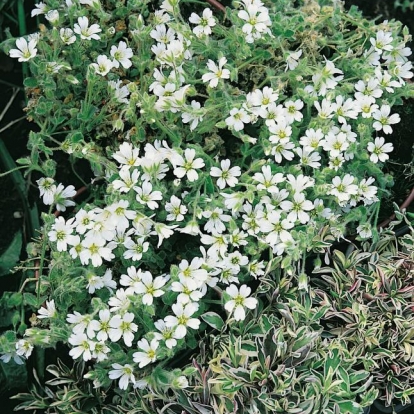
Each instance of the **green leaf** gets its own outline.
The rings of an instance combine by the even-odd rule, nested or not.
[[[219,315],[214,312],[207,312],[200,316],[206,323],[216,329],[220,330],[222,329],[224,325],[224,321],[223,320]]]
[[[0,383],[2,384],[3,390],[10,389],[25,388],[27,385],[27,374],[26,365],[19,365],[15,363],[13,359],[8,363],[0,363]]]
[[[14,236],[12,241],[4,253],[0,257],[0,276],[9,274],[12,269],[16,266],[19,261],[22,245],[22,233],[20,229]]]
[[[23,83],[25,87],[33,88],[37,86],[38,86],[38,82],[36,78],[32,77],[28,77],[30,78],[26,78]]]

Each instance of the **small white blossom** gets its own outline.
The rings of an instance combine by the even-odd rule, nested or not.
[[[90,340],[85,333],[74,333],[69,337],[68,342],[74,347],[69,351],[69,355],[74,359],[80,358],[81,354],[84,361],[88,361],[92,359],[92,353],[95,348],[95,342]]]
[[[230,168],[230,159],[226,159],[221,161],[221,169],[216,167],[212,167],[209,174],[213,177],[218,177],[217,184],[220,189],[224,189],[226,187],[226,183],[230,187],[234,187],[238,183],[238,179],[236,177],[240,176],[241,172],[240,167],[237,166]]]
[[[134,352],[133,357],[134,362],[138,363],[140,369],[147,365],[156,361],[157,357],[156,358],[156,353],[159,343],[157,339],[152,339],[150,344],[147,339],[141,339],[138,343],[138,348],[142,350],[142,352]]]
[[[202,158],[195,158],[196,154],[195,150],[191,148],[186,148],[184,153],[184,157],[178,156],[174,161],[174,170],[173,172],[176,177],[181,178],[187,176],[188,181],[193,182],[198,179],[198,174],[196,170],[203,168],[205,164]]]
[[[122,315],[116,315],[111,318],[109,322],[109,326],[110,328],[108,333],[109,337],[112,341],[116,342],[122,337],[126,346],[131,348],[134,337],[134,332],[138,331],[138,326],[133,322],[134,318],[134,313],[127,312]]]
[[[97,57],[97,61],[96,63],[92,63],[90,66],[94,68],[95,72],[96,73],[102,76],[106,76],[112,68],[113,66],[113,62],[105,55],[100,55]]]
[[[290,70],[294,70],[298,65],[298,61],[300,57],[302,54],[302,50],[299,50],[295,52],[289,52],[289,54],[287,58],[286,59],[286,63],[287,63],[285,71]]]
[[[226,288],[226,292],[232,299],[225,303],[225,308],[230,314],[234,312],[234,319],[237,321],[243,321],[246,316],[245,312],[245,308],[251,309],[255,309],[258,303],[257,299],[247,297],[251,294],[251,289],[246,285],[242,285],[239,289],[236,285],[232,284]]]
[[[69,28],[61,28],[59,34],[60,32],[60,37],[63,43],[64,43],[67,45],[73,44],[76,40],[76,36],[74,34],[73,30]]]
[[[166,218],[166,220],[171,221],[182,221],[184,220],[184,216],[187,212],[188,211],[187,207],[181,204],[181,199],[180,199],[174,195],[172,195],[170,201],[165,204],[165,210],[169,213]]]
[[[230,116],[225,119],[225,122],[228,127],[232,128],[236,131],[240,131],[244,129],[244,124],[250,123],[251,122],[251,118],[249,114],[242,108],[240,109],[236,108],[232,108],[230,112]]]
[[[120,64],[126,69],[130,68],[133,65],[130,59],[133,55],[133,50],[127,46],[126,42],[120,40],[118,46],[112,45],[111,47],[110,54],[113,59],[113,67],[118,68]]]
[[[133,385],[135,382],[135,377],[133,373],[133,367],[129,364],[121,365],[117,363],[113,363],[112,366],[113,370],[109,371],[108,375],[110,379],[116,379],[120,378],[119,383],[119,387],[121,390],[125,390],[128,388],[128,384],[131,382]]]
[[[373,124],[374,130],[379,131],[383,130],[384,134],[391,134],[393,131],[390,125],[398,123],[401,121],[399,114],[394,114],[390,115],[391,108],[390,105],[382,105],[379,110],[373,112],[372,117],[376,120]]]
[[[13,58],[18,58],[18,62],[27,62],[32,58],[36,56],[37,52],[36,46],[37,42],[34,38],[28,42],[23,37],[16,40],[16,45],[17,49],[10,49],[9,56]]]
[[[368,143],[367,149],[371,154],[370,159],[373,163],[384,162],[389,159],[388,153],[393,151],[393,147],[392,143],[385,143],[385,139],[382,137],[378,137],[372,142]]]
[[[46,307],[44,307],[42,306],[38,311],[38,317],[39,319],[52,318],[56,315],[56,309],[54,300],[53,299],[49,301],[46,301]]]
[[[209,86],[213,88],[217,87],[219,79],[230,79],[230,71],[227,69],[223,69],[223,67],[227,62],[227,58],[223,57],[218,60],[218,65],[213,61],[209,59],[207,63],[207,67],[211,71],[201,76],[204,83],[209,82]]]
[[[89,28],[89,22],[88,17],[84,16],[78,18],[78,22],[74,26],[74,32],[79,35],[80,35],[81,39],[88,40],[94,39],[99,41],[100,37],[97,33],[98,33],[102,31],[98,24],[92,24]]]
[[[196,14],[197,13],[192,13],[189,19],[190,23],[198,25],[193,29],[193,33],[198,37],[202,37],[204,35],[209,36],[212,32],[211,28],[216,25],[215,19],[214,19],[212,10],[208,8],[204,8],[203,12],[201,17]]]

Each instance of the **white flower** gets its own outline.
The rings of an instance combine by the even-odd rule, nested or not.
[[[369,142],[367,148],[368,151],[371,152],[370,159],[373,163],[384,162],[389,159],[389,155],[386,153],[392,152],[394,148],[393,147],[392,143],[385,143],[385,139],[382,137],[377,137],[374,142]]]
[[[157,42],[167,44],[174,40],[176,34],[175,30],[170,27],[168,27],[164,24],[159,24],[155,26],[155,28],[150,33],[150,37],[157,41]]]
[[[357,232],[359,236],[363,239],[367,239],[372,237],[372,229],[370,223],[363,223],[357,227]]]
[[[5,352],[7,353],[3,353],[0,357],[0,360],[4,363],[8,363],[13,357],[14,362],[18,365],[22,365],[25,363],[21,356],[20,356],[15,352]]]
[[[190,22],[197,25],[193,30],[193,32],[197,37],[201,37],[204,35],[209,36],[212,32],[211,28],[216,25],[215,19],[214,19],[212,10],[208,8],[205,8],[202,13],[202,17],[198,16],[196,13],[192,13],[189,19]]]
[[[318,168],[321,166],[320,159],[321,161],[321,156],[316,152],[311,152],[307,149],[297,148],[295,150],[298,155],[300,159],[300,164],[303,166],[308,166],[312,168]]]
[[[209,219],[205,225],[204,230],[209,233],[215,233],[219,234],[223,233],[226,229],[224,222],[228,222],[231,220],[231,216],[224,214],[221,208],[216,207],[214,210],[207,210],[202,213],[204,217]]]
[[[291,150],[295,148],[295,144],[289,141],[289,138],[278,139],[276,135],[269,137],[273,140],[271,142],[274,144],[271,149],[271,154],[274,155],[275,161],[277,163],[281,163],[284,157],[287,161],[291,161],[294,157],[294,153]]]
[[[105,240],[101,238],[93,237],[87,237],[81,242],[82,250],[79,255],[82,264],[88,264],[90,259],[93,266],[96,267],[101,266],[103,262],[103,259],[110,261],[115,257],[111,249],[107,245],[105,248]]]
[[[34,38],[28,42],[23,37],[16,40],[16,47],[19,49],[10,49],[9,56],[13,58],[18,58],[18,62],[25,62],[36,56],[37,52],[36,46],[37,42]]]
[[[327,193],[336,196],[340,205],[344,205],[352,196],[358,193],[358,186],[354,184],[355,179],[356,178],[349,174],[345,174],[343,178],[336,176],[332,179],[332,183]]]
[[[43,2],[38,2],[40,3],[35,3],[35,10],[34,8],[31,12],[31,17],[34,17],[38,15],[45,14],[47,11],[47,5]]]
[[[135,377],[133,373],[133,367],[129,364],[121,365],[117,363],[113,363],[112,366],[113,370],[109,371],[108,375],[110,379],[116,379],[120,378],[119,383],[119,388],[122,390],[126,390],[130,381],[133,385],[135,382]]]
[[[358,194],[360,199],[364,201],[364,205],[370,205],[375,202],[378,201],[378,197],[376,196],[378,189],[376,186],[372,185],[375,181],[376,180],[372,177],[368,177],[367,179],[364,179],[360,181],[359,186],[359,192]]]
[[[95,329],[97,333],[96,334],[96,339],[99,341],[105,341],[107,340],[109,336],[110,324],[111,315],[109,310],[107,309],[103,309],[99,311],[99,321],[95,321],[96,323]]]
[[[161,341],[161,340],[165,341],[165,346],[166,344],[167,348],[171,349],[177,345],[177,340],[175,332],[175,328],[166,326],[165,321],[161,319],[154,323],[155,327],[159,332],[154,332],[154,336],[157,340]]]
[[[297,192],[299,193],[303,191],[305,189],[311,187],[315,184],[315,180],[311,177],[300,174],[297,177],[291,174],[287,174],[287,180],[291,187],[293,191],[293,192]]]
[[[299,50],[295,52],[289,52],[289,54],[286,60],[287,63],[285,71],[290,70],[294,70],[298,65],[298,61],[300,57],[302,54],[302,50]]]
[[[277,173],[274,175],[272,175],[271,166],[269,165],[263,165],[262,168],[262,173],[255,173],[252,179],[256,181],[260,184],[255,185],[258,190],[265,190],[270,193],[278,192],[278,188],[277,185],[285,180],[282,173]]]
[[[92,24],[89,28],[89,21],[87,17],[83,16],[78,18],[78,22],[74,26],[74,32],[80,35],[81,39],[89,40],[93,39],[98,40],[100,39],[100,35],[96,34],[102,31],[98,24]]]
[[[90,338],[94,338],[95,334],[94,330],[95,326],[90,314],[83,315],[75,310],[73,314],[68,314],[66,320],[68,323],[76,325],[72,328],[73,334],[80,334],[84,333],[85,329],[87,330],[87,336]]]
[[[187,212],[188,211],[187,207],[181,204],[181,199],[177,197],[174,195],[172,195],[170,201],[165,204],[165,210],[169,213],[166,218],[166,220],[171,221],[182,221],[184,220],[184,216]]]
[[[131,347],[134,336],[134,332],[138,331],[138,326],[133,322],[134,318],[134,313],[127,312],[122,315],[116,315],[111,318],[109,322],[110,328],[108,334],[111,341],[117,342],[122,336],[124,341],[124,342],[127,347]]]
[[[192,99],[191,103],[191,107],[192,111],[190,112],[182,112],[181,117],[182,115],[182,122],[185,123],[190,123],[191,121],[190,127],[190,131],[194,130],[197,126],[199,122],[203,121],[203,115],[199,114],[201,106],[202,105],[198,102]]]
[[[114,98],[116,102],[120,103],[124,103],[128,104],[129,102],[128,97],[130,94],[130,92],[127,85],[122,85],[122,80],[117,80],[119,81],[109,81],[108,84],[109,89]]]
[[[182,228],[178,229],[179,232],[195,236],[200,234],[200,229],[198,224],[197,221],[193,220],[192,220],[188,222],[184,228]]]
[[[315,150],[321,145],[321,141],[324,137],[324,135],[321,129],[316,130],[312,128],[309,129],[305,131],[305,136],[301,136],[299,143],[305,148],[303,149],[309,151],[313,151]]]
[[[56,309],[54,300],[53,299],[50,301],[46,301],[46,307],[44,307],[42,306],[38,311],[38,317],[39,319],[52,318],[56,315]]]
[[[76,232],[80,234],[83,234],[88,230],[92,229],[94,224],[95,213],[96,212],[92,210],[88,211],[81,209],[76,213],[75,217],[75,221],[72,225],[76,226]]]
[[[237,166],[230,168],[230,159],[226,159],[221,161],[221,169],[216,167],[212,167],[209,174],[213,177],[218,177],[217,184],[220,189],[224,189],[226,187],[226,183],[230,187],[234,187],[238,183],[238,179],[236,177],[240,176],[241,172],[240,167]]]
[[[98,342],[96,343],[95,344],[95,348],[92,353],[93,358],[94,358],[99,362],[103,361],[108,358],[107,354],[110,352],[110,348],[103,342]]]
[[[197,330],[199,328],[200,322],[198,319],[191,317],[194,313],[198,311],[199,305],[196,303],[189,303],[184,306],[180,303],[172,304],[172,309],[175,315],[176,316],[169,315],[165,317],[165,322],[166,326],[171,327],[175,327],[176,338],[180,339],[185,337],[187,333],[187,327]]]
[[[49,10],[45,15],[45,19],[49,21],[53,26],[56,26],[59,22],[59,12],[56,10]]]
[[[300,99],[295,100],[297,101],[291,101],[291,100],[283,102],[286,109],[285,115],[288,123],[292,123],[295,121],[300,122],[303,118],[303,114],[299,111],[303,108],[304,104]]]
[[[69,185],[66,189],[63,185],[64,184],[59,184],[56,188],[56,190],[54,196],[54,203],[56,203],[56,209],[59,211],[64,212],[66,211],[66,207],[74,206],[75,204],[76,203],[71,200],[67,199],[73,197],[76,195],[76,191],[73,185]]]
[[[89,66],[91,66],[94,68],[95,72],[96,73],[102,76],[106,76],[112,68],[113,66],[113,62],[105,55],[99,55],[97,58],[97,63],[93,63]]]
[[[122,288],[121,288],[116,291],[116,295],[111,297],[108,301],[108,305],[111,307],[110,310],[112,312],[123,312],[127,311],[131,303],[130,299],[128,297],[128,293],[131,293],[126,291]]]
[[[159,191],[152,191],[152,184],[148,181],[144,181],[141,187],[133,187],[137,194],[136,199],[140,204],[146,205],[152,210],[158,208],[158,204],[156,201],[162,200],[162,193]]]
[[[244,124],[249,123],[251,122],[251,118],[249,114],[242,108],[240,109],[236,108],[232,108],[230,112],[230,116],[225,119],[225,122],[228,127],[232,128],[236,131],[240,131],[244,129]]]
[[[179,225],[175,225],[169,226],[163,223],[155,223],[153,232],[151,232],[151,235],[157,235],[159,239],[158,242],[157,247],[158,249],[161,245],[164,239],[168,239],[170,237],[174,234],[174,229]]]
[[[207,63],[207,67],[211,71],[201,76],[204,83],[209,82],[209,86],[213,88],[217,87],[219,79],[230,79],[230,71],[227,69],[223,69],[223,67],[227,62],[227,58],[223,57],[218,60],[218,67],[216,63],[209,59]]]
[[[376,102],[374,98],[370,96],[364,96],[360,97],[356,97],[355,103],[355,107],[358,112],[360,112],[363,118],[370,118],[372,117],[372,113],[378,110],[378,105],[374,103]]]
[[[413,76],[413,72],[411,72],[412,67],[413,69],[412,63],[409,61],[403,64],[401,63],[397,63],[391,70],[391,73],[399,79],[400,83],[405,84],[404,80],[402,79],[411,79]]]
[[[138,347],[144,352],[134,352],[133,357],[134,362],[139,363],[139,368],[142,368],[147,365],[156,361],[157,357],[156,358],[156,353],[159,343],[157,339],[152,339],[150,344],[147,339],[142,339],[137,343]]]
[[[393,130],[390,125],[398,123],[401,121],[399,114],[394,114],[390,115],[391,108],[390,105],[382,105],[380,109],[372,113],[372,117],[376,120],[373,124],[374,130],[379,131],[383,130],[384,134],[391,134]]]
[[[266,218],[258,219],[258,223],[260,226],[260,231],[267,234],[265,238],[266,243],[267,243],[272,247],[276,246],[277,243],[281,242],[285,242],[293,239],[289,231],[291,229],[294,227],[294,222],[290,221],[287,219],[282,219],[282,210],[273,210],[268,213]]]
[[[163,295],[165,291],[161,289],[166,283],[168,279],[162,276],[159,276],[154,279],[150,272],[146,271],[141,274],[141,279],[135,286],[135,293],[139,294],[143,294],[142,301],[143,305],[152,306],[154,297],[159,297]]]
[[[379,79],[373,77],[369,79],[367,83],[361,80],[356,83],[355,86],[356,91],[354,95],[356,99],[361,98],[365,97],[363,96],[368,96],[375,99],[379,98],[382,96],[383,92],[379,86]]]
[[[32,344],[27,340],[23,339],[22,339],[18,341],[15,346],[16,348],[16,354],[22,357],[23,355],[26,359],[29,358],[34,348]]]
[[[201,243],[207,245],[211,245],[207,252],[208,255],[213,256],[219,254],[223,257],[227,251],[228,245],[228,239],[224,235],[217,233],[213,232],[212,235],[203,234],[200,239]]]
[[[189,279],[196,281],[199,288],[208,278],[208,272],[204,269],[200,268],[204,265],[204,259],[196,257],[192,259],[191,264],[186,260],[182,260],[179,264],[179,271],[178,276],[181,282],[182,281]]]
[[[173,172],[176,177],[181,178],[187,175],[188,181],[192,182],[198,180],[198,174],[196,169],[204,168],[205,164],[202,158],[198,158],[194,159],[196,153],[194,149],[190,148],[186,148],[184,153],[185,159],[181,156],[177,157],[174,161],[174,170]]]
[[[338,116],[338,122],[342,123],[346,123],[346,118],[355,119],[358,117],[358,112],[356,109],[355,103],[350,97],[344,101],[343,95],[338,95],[335,100],[335,102],[330,106],[333,108],[333,112]]]
[[[69,28],[61,28],[60,31],[60,37],[63,43],[64,43],[67,45],[73,44],[76,40],[76,36],[74,34],[73,30]]]
[[[226,303],[224,307],[231,314],[234,310],[234,319],[237,321],[241,321],[245,319],[245,307],[251,309],[255,309],[258,303],[257,299],[253,298],[248,298],[251,292],[251,288],[246,285],[242,285],[239,290],[236,285],[232,284],[226,288],[226,292],[232,299]]]
[[[190,302],[198,302],[201,298],[203,296],[202,292],[198,290],[199,284],[194,280],[189,278],[185,278],[184,280],[178,282],[176,281],[171,284],[171,290],[175,292],[180,292],[176,300],[177,302],[182,304],[186,304]]]
[[[245,10],[239,10],[238,17],[246,22],[243,26],[242,30],[246,35],[246,42],[253,43],[255,39],[260,39],[263,32],[264,33],[270,33],[270,29],[271,23],[268,12],[268,9],[263,6],[260,1],[260,6],[257,4],[252,4],[250,3],[245,6]]]
[[[294,223],[298,220],[303,224],[305,224],[311,219],[307,211],[313,210],[314,206],[310,200],[306,200],[304,193],[294,193],[293,197],[293,201],[286,200],[281,202],[280,208],[285,211],[289,213],[286,219]]]
[[[262,108],[266,108],[277,100],[280,95],[271,88],[266,86],[263,90],[257,89],[250,94],[250,98],[246,97],[246,101],[250,100],[247,107],[251,109],[254,113],[258,112],[254,108],[250,108],[250,106],[258,107]]]
[[[76,359],[83,355],[82,357],[84,361],[88,361],[92,359],[92,353],[95,347],[95,342],[91,341],[85,333],[74,333],[69,337],[68,342],[75,347],[69,351],[69,355],[74,359]]]
[[[314,106],[315,106],[318,112],[318,116],[322,119],[328,119],[333,117],[333,113],[335,109],[331,101],[327,99],[323,99],[321,103],[317,101],[314,102]]]
[[[273,123],[267,127],[269,127],[269,132],[273,135],[270,135],[269,140],[269,141],[273,143],[277,143],[281,140],[285,139],[286,138],[290,138],[292,134],[292,128],[287,121],[287,118],[281,118],[275,123]]]
[[[113,188],[123,193],[127,193],[137,184],[140,173],[138,169],[134,169],[131,174],[131,169],[128,165],[124,165],[119,171],[120,180],[114,180],[112,183]]]
[[[336,135],[334,131],[329,131],[325,138],[321,142],[324,150],[328,152],[330,157],[335,157],[346,150],[349,146],[349,142],[348,142],[346,134],[342,132],[337,133]]]
[[[43,196],[43,202],[45,205],[49,205],[53,204],[54,198],[56,191],[56,187],[54,179],[46,177],[43,177],[36,181],[39,187],[40,195],[42,198]]]
[[[392,35],[392,33],[388,32],[383,32],[385,31],[381,30],[376,33],[376,38],[370,38],[370,42],[376,51],[380,54],[384,51],[390,51],[393,49],[393,45],[391,44],[393,40]]]
[[[265,122],[268,127],[274,126],[277,122],[284,122],[281,120],[284,120],[286,125],[286,108],[285,108],[281,105],[276,105],[276,103],[275,102],[271,102],[266,108],[262,108],[262,111],[258,112],[259,116],[266,120]]]
[[[126,259],[130,259],[134,261],[136,261],[141,260],[143,253],[147,252],[149,247],[149,242],[146,242],[144,237],[137,239],[136,243],[131,239],[125,240],[124,245],[127,250],[123,253],[123,257]]]
[[[122,41],[120,41],[118,45],[119,46],[112,45],[111,48],[110,53],[114,60],[113,61],[113,66],[118,69],[120,64],[124,67],[123,68],[127,69],[131,67],[132,63],[130,59],[133,55],[133,52],[131,48],[127,47],[127,46],[126,42]]]
[[[70,244],[73,238],[72,234],[73,228],[73,223],[74,219],[70,219],[66,223],[64,218],[60,216],[56,218],[54,224],[52,225],[52,229],[48,234],[49,240],[53,242],[57,242],[57,251],[67,251],[67,245]]]

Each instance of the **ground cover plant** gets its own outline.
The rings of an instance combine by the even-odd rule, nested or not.
[[[24,80],[28,96],[27,115],[39,127],[29,135],[30,156],[17,161],[38,190],[45,207],[41,234],[29,247],[25,283],[7,304],[14,312],[13,328],[0,337],[3,363],[21,364],[37,350],[37,371],[42,371],[41,350],[63,346],[66,359],[46,368],[54,378],[43,384],[43,374],[19,408],[57,412],[247,412],[359,413],[377,397],[370,365],[335,329],[326,336],[326,322],[333,310],[331,304],[316,299],[309,277],[309,263],[319,269],[336,242],[350,238],[378,242],[379,206],[394,182],[383,170],[393,148],[390,137],[400,118],[394,108],[412,95],[409,33],[399,22],[387,21],[377,24],[364,19],[356,9],[345,12],[341,2],[291,1],[266,2],[245,0],[228,4],[167,0],[158,3],[145,1],[51,0],[37,4],[31,15],[44,19],[39,32],[2,43],[8,55],[28,64],[31,76]],[[87,160],[93,179],[76,189],[71,182],[59,182],[58,156],[72,164]]]

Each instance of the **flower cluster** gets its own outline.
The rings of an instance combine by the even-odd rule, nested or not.
[[[227,10],[234,27],[228,29],[210,8],[195,9],[185,21],[178,0],[164,0],[156,12],[139,14],[130,1],[131,15],[126,28],[119,19],[109,28],[103,27],[108,17],[99,1],[68,1],[57,10],[39,2],[32,15],[44,15],[52,29],[31,40],[19,39],[9,55],[33,63],[34,78],[45,88],[59,84],[64,92],[47,111],[33,95],[27,110],[37,121],[60,105],[52,128],[62,128],[61,150],[89,161],[100,188],[94,199],[75,207],[75,187],[57,184],[42,164],[36,169],[46,176],[37,180],[43,203],[68,214],[49,218],[44,228],[44,241],[51,250],[49,271],[52,280],[72,276],[74,286],[81,287],[84,301],[68,303],[52,295],[37,314],[43,325],[64,327],[73,360],[82,359],[106,370],[106,380],[118,380],[119,389],[147,387],[153,363],[174,357],[180,350],[192,347],[208,323],[207,311],[214,309],[226,328],[251,317],[264,299],[248,285],[270,278],[277,264],[293,275],[306,254],[321,251],[321,233],[335,240],[356,232],[361,239],[372,237],[372,220],[388,183],[380,169],[394,147],[381,135],[390,135],[400,119],[392,104],[409,90],[405,81],[413,76],[409,49],[399,35],[399,29],[386,23],[349,37],[345,46],[332,47],[333,56],[322,56],[322,48],[308,39],[297,42],[271,12],[277,6],[257,0],[237,1],[238,9]],[[2,359],[29,357],[35,341],[34,328],[16,344],[16,353]],[[304,25],[316,24],[313,20],[299,16]],[[48,35],[53,37],[57,50],[51,51]],[[185,386],[187,380],[180,375],[174,380]],[[64,62],[71,56],[71,66]]]

